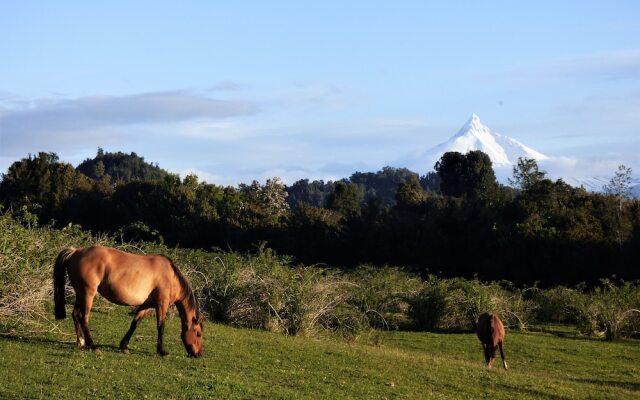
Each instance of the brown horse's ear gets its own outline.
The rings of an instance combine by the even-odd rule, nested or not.
[[[204,320],[204,316],[199,316],[201,317],[197,318],[194,316],[192,319],[192,323],[196,325],[199,325]]]
[[[204,316],[200,316],[200,318],[199,318],[197,323],[200,324],[203,322],[204,318]]]

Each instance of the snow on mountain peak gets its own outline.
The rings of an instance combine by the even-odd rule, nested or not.
[[[466,123],[463,126],[460,131],[462,132],[463,131],[473,129],[482,129],[483,126],[478,115],[474,113],[473,113]]]
[[[464,124],[456,134],[448,140],[432,148],[427,154],[438,158],[446,152],[453,151],[459,152],[465,154],[470,151],[479,150],[487,154],[496,168],[514,166],[519,157],[533,158],[539,161],[549,157],[532,149],[509,137],[492,132],[486,125],[482,124],[478,115],[472,114],[468,121]]]

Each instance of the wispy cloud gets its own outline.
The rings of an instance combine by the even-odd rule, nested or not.
[[[241,84],[240,83],[228,80],[226,80],[217,83],[211,86],[208,90],[212,92],[230,92],[237,91],[243,88],[245,86]]]
[[[632,79],[640,78],[640,49],[632,49],[630,50],[593,54],[560,61],[552,64],[545,68],[542,68],[542,72],[552,76],[563,77],[570,77],[576,74],[613,80]]]
[[[256,102],[233,100],[220,100],[196,95],[183,91],[168,91],[119,96],[96,96],[71,99],[44,98],[16,103],[0,108],[0,141],[2,145],[2,153],[17,151],[30,145],[37,144],[44,149],[50,144],[65,143],[72,146],[76,141],[93,143],[106,133],[110,135],[124,126],[147,125],[174,123],[197,120],[218,120],[230,117],[252,115],[259,112],[259,107]]]
[[[638,124],[640,121],[640,115],[638,112],[640,105],[640,90],[636,89],[623,94],[609,95],[596,94],[577,99],[571,103],[564,103],[557,106],[552,112],[558,115],[569,115],[574,118],[586,115],[602,115],[619,119],[622,116],[631,123]]]
[[[483,78],[487,78],[536,84],[543,82],[552,82],[560,80],[571,80],[582,79],[607,81],[608,80],[640,79],[640,49],[624,50],[589,54],[551,60],[539,64],[525,66],[484,75]]]
[[[282,108],[290,109],[299,107],[312,109],[315,113],[320,106],[336,106],[344,105],[345,100],[344,95],[344,90],[338,86],[326,84],[298,84],[291,86],[283,87],[273,90],[270,103],[275,106]]]
[[[160,133],[165,132],[169,135],[178,133],[177,134],[183,137],[212,142],[217,142],[236,141],[260,134],[255,128],[241,124],[237,121],[201,120],[194,121],[188,121],[173,125],[160,128],[154,127],[155,133]]]

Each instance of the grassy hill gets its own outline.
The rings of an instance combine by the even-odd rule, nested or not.
[[[508,333],[506,349],[510,370],[484,368],[479,341],[473,334],[446,334],[399,332],[376,333],[374,338],[364,337],[352,344],[327,338],[317,339],[293,337],[262,331],[235,328],[213,323],[205,325],[205,355],[199,359],[187,358],[179,337],[179,319],[170,319],[165,338],[170,355],[163,359],[155,354],[155,318],[144,321],[131,344],[131,354],[121,354],[116,347],[131,321],[123,306],[95,311],[90,325],[101,353],[76,349],[71,319],[61,322],[55,332],[35,334],[7,334],[0,336],[0,359],[2,380],[0,398],[150,398],[359,398],[363,399],[420,398],[488,398],[503,399],[526,398],[567,399],[592,398],[628,399],[640,397],[640,344],[636,339],[614,343],[578,337],[567,327],[546,333]]]

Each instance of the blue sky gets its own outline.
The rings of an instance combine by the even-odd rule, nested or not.
[[[290,183],[301,178],[336,179],[358,171],[375,171],[386,165],[399,165],[409,154],[428,149],[455,134],[473,112],[479,115],[485,124],[555,159],[548,171],[555,176],[611,175],[622,162],[640,173],[640,3],[636,1],[534,1],[451,1],[195,2],[0,2],[0,170],[5,171],[12,162],[38,151],[52,151],[75,165],[98,150],[134,152],[180,175],[192,171],[211,183],[234,184],[278,176]]]

